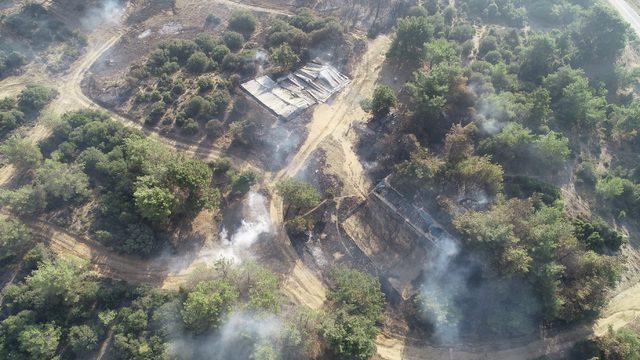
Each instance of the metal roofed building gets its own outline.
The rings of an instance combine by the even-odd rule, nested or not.
[[[242,84],[243,89],[276,115],[285,118],[289,118],[315,104],[325,102],[332,96],[350,83],[350,79],[341,73],[331,65],[313,61],[296,71],[275,81],[268,76],[259,77]]]

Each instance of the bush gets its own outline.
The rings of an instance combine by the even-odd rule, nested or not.
[[[0,153],[4,155],[10,163],[14,164],[18,169],[30,169],[35,167],[42,162],[43,157],[39,147],[27,139],[22,139],[16,136],[10,138],[1,145],[0,146]]]
[[[391,108],[397,106],[397,99],[394,90],[390,87],[386,85],[383,85],[376,88],[370,105],[372,114],[377,117],[383,117],[389,114]]]
[[[244,39],[243,35],[237,32],[231,31],[225,31],[227,32],[223,33],[222,38],[227,47],[232,51],[236,52],[241,49],[244,43]]]
[[[208,55],[212,55],[211,54],[215,48],[215,47],[219,45],[219,40],[209,34],[200,34],[195,37],[195,42],[199,47],[201,51]]]
[[[238,291],[233,284],[225,280],[213,280],[198,283],[192,291],[188,293],[183,305],[181,312],[183,322],[188,329],[197,334],[203,333],[211,329],[216,329],[222,321],[225,314],[230,311],[233,304],[239,296]]]
[[[92,351],[97,349],[98,343],[98,339],[96,333],[89,326],[85,325],[78,326],[73,326],[69,329],[68,338],[69,344],[76,355],[81,355]]]
[[[230,96],[226,90],[217,90],[210,95],[207,99],[209,103],[210,108],[209,109],[210,114],[216,116],[223,115],[227,109],[229,105],[230,100]]]
[[[208,14],[205,20],[205,27],[209,28],[213,28],[217,26],[221,23],[221,19],[215,15],[213,14]]]
[[[192,73],[197,74],[204,72],[208,69],[210,65],[210,61],[206,54],[200,51],[198,51],[191,55],[187,61],[187,65],[186,66],[188,70]]]
[[[24,224],[17,220],[3,218],[0,222],[0,263],[9,258],[10,258],[22,255],[32,243],[31,234],[29,230]]]
[[[197,134],[199,130],[199,126],[197,122],[196,121],[192,119],[188,119],[185,123],[182,128],[182,132],[186,135],[192,136],[193,135]]]
[[[18,97],[18,106],[22,112],[32,114],[40,111],[52,100],[57,96],[56,90],[39,85],[28,85],[22,91]]]
[[[187,103],[184,109],[185,115],[189,118],[197,118],[203,116],[208,115],[211,108],[211,104],[205,99],[199,96],[195,96]]]
[[[166,110],[166,106],[164,102],[160,101],[162,102],[157,102],[152,105],[151,110],[147,119],[145,123],[152,125],[157,124],[160,119],[164,116]]]
[[[578,239],[590,249],[599,253],[618,252],[626,241],[623,235],[610,227],[600,219],[592,222],[579,219],[574,222],[574,233]]]
[[[591,186],[595,186],[598,177],[597,175],[596,168],[594,164],[590,162],[582,162],[578,167],[576,171],[576,175],[579,181],[583,183]]]
[[[207,136],[212,139],[216,139],[222,135],[223,134],[224,126],[222,122],[220,120],[216,119],[211,119],[206,123],[205,128]]]
[[[198,50],[198,45],[194,41],[173,39],[174,40],[169,40],[162,43],[159,48],[164,50],[168,58],[173,61],[173,59],[180,64],[185,64],[189,57]]]
[[[204,76],[200,76],[197,81],[198,87],[200,93],[204,93],[207,92],[211,90],[215,87],[215,82],[210,77]]]
[[[220,44],[215,47],[210,55],[213,60],[214,61],[219,64],[220,63],[224,60],[225,56],[229,54],[231,52],[229,48],[225,45],[224,44]]]
[[[300,61],[299,57],[291,48],[288,44],[283,44],[273,49],[270,56],[273,63],[279,67],[281,71],[287,71],[291,69],[294,65]]]
[[[235,11],[231,16],[228,22],[228,28],[232,30],[242,34],[247,38],[249,38],[256,28],[256,19],[249,12],[245,11]]]

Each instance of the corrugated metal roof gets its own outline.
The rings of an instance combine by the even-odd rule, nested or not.
[[[269,76],[264,76],[254,79],[242,84],[241,87],[277,115],[288,118],[316,103],[325,102],[333,95],[345,87],[350,81],[346,76],[342,74],[333,66],[316,62],[310,62],[302,68],[293,73],[274,81]]]

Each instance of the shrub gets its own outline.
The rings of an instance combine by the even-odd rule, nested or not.
[[[166,109],[165,111],[166,106],[164,102],[160,101],[161,102],[157,102],[152,105],[151,110],[148,117],[147,118],[146,123],[152,125],[157,123],[162,117],[165,113]]]
[[[287,71],[291,69],[294,65],[300,61],[300,59],[298,56],[291,48],[288,44],[283,44],[273,49],[270,56],[273,63],[277,65],[282,71]]]
[[[247,39],[255,31],[257,22],[255,18],[249,12],[245,11],[235,11],[231,16],[228,22],[228,28],[232,30],[243,34]]]
[[[182,128],[183,133],[187,135],[194,135],[198,132],[199,128],[198,124],[195,120],[191,119],[187,119],[185,123]]]
[[[69,344],[75,354],[80,355],[84,354],[91,351],[96,350],[98,345],[98,339],[95,331],[86,325],[81,325],[77,326],[73,326],[69,329],[68,338]]]
[[[216,119],[211,119],[206,123],[205,128],[207,136],[212,139],[215,139],[222,135],[224,127],[223,123],[220,120]]]
[[[200,96],[194,96],[186,105],[184,109],[185,115],[190,118],[195,118],[206,115],[210,112],[211,104],[207,100]]]
[[[222,36],[223,41],[230,50],[235,52],[241,49],[244,43],[244,39],[243,35],[237,32],[231,31],[226,31]]]
[[[57,96],[56,90],[40,85],[27,85],[26,89],[23,89],[18,98],[18,105],[21,111],[25,113],[35,113],[40,111],[52,100]]]
[[[29,230],[24,224],[17,220],[3,218],[0,222],[0,262],[13,257],[22,255],[24,251],[26,251],[32,243],[31,234]]]
[[[208,69],[210,65],[210,61],[204,52],[198,51],[191,55],[187,61],[187,65],[186,66],[189,71],[196,74],[200,74]]]
[[[207,76],[202,76],[197,79],[197,81],[198,89],[200,93],[203,93],[207,92],[211,90],[215,87],[215,83],[212,78],[211,78]]]
[[[597,175],[596,168],[594,164],[590,162],[582,162],[578,167],[576,171],[576,175],[579,181],[586,184],[593,186],[596,184],[598,176]]]
[[[226,55],[230,53],[231,52],[229,48],[225,45],[223,44],[219,44],[213,49],[210,55],[213,61],[214,61],[218,64],[222,62]]]
[[[205,20],[205,27],[210,28],[212,28],[217,26],[221,23],[221,19],[215,15],[213,14],[208,14]]]
[[[376,88],[370,105],[372,114],[377,117],[381,117],[385,116],[389,114],[391,108],[397,106],[397,99],[394,90],[390,87],[386,85],[383,85]]]

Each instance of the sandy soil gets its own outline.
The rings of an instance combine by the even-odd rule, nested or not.
[[[359,105],[361,100],[371,97],[388,48],[391,42],[390,38],[386,36],[381,36],[370,42],[367,50],[354,72],[352,82],[335,98],[327,103],[319,105],[315,108],[311,122],[307,126],[308,136],[306,140],[294,156],[289,164],[276,175],[276,180],[294,176],[303,168],[309,157],[328,136],[333,135],[344,140],[353,122],[367,120],[367,115]],[[356,184],[365,182],[361,167],[349,145],[347,145],[345,153],[348,165],[355,165],[355,169],[350,169],[354,174]]]

